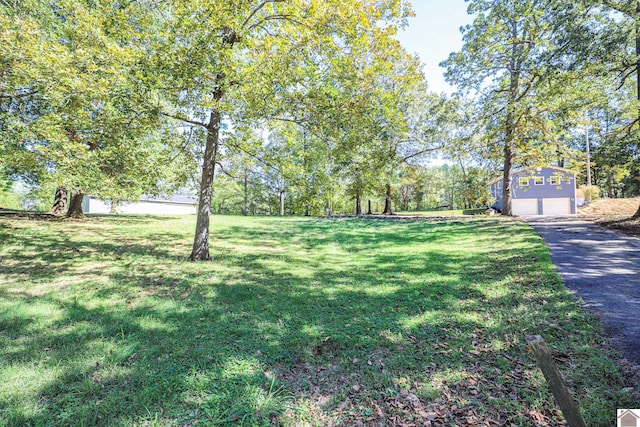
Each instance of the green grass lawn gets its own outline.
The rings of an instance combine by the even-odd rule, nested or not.
[[[577,306],[554,271],[547,249],[526,224],[502,218],[464,218],[444,220],[399,221],[342,219],[212,217],[211,263],[188,263],[195,217],[104,216],[81,221],[40,221],[0,217],[0,425],[23,426],[350,425],[474,425],[561,425],[561,417],[525,343],[526,334],[541,334],[547,341],[590,426],[613,426],[616,408],[633,406],[621,372],[603,349],[598,323]]]
[[[450,216],[473,215],[484,215],[486,208],[480,209],[467,209],[447,210],[449,209],[441,210],[436,210],[414,211],[399,211],[395,213],[399,215],[412,216],[437,216],[446,217]]]
[[[464,214],[462,209],[457,210],[435,210],[413,211],[401,211],[393,212],[399,215],[416,216],[460,216]]]

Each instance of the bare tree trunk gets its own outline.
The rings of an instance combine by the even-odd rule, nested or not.
[[[243,211],[243,215],[246,216],[248,215],[248,176],[246,168],[244,170],[244,190]]]
[[[284,216],[285,214],[285,193],[284,182],[283,185],[280,190],[279,196],[280,208],[280,216]]]
[[[613,180],[612,176],[612,172],[610,171],[611,170],[607,171],[607,192],[608,198],[614,198],[613,186],[612,182]]]
[[[309,206],[307,203],[305,206],[305,212],[304,216],[306,217],[310,216],[309,210]]]
[[[58,216],[63,216],[67,214],[68,208],[68,193],[65,187],[60,186],[56,188],[53,205],[49,213]]]
[[[565,159],[559,147],[559,145],[556,151],[557,153],[557,163],[558,167],[564,168],[565,166]]]
[[[84,194],[82,190],[76,189],[72,191],[71,198],[66,216],[70,218],[83,218],[84,216],[83,212],[82,205]]]
[[[384,210],[381,214],[388,215],[393,215],[391,200],[391,186],[390,184],[386,184],[385,202],[385,206]]]
[[[589,133],[589,129],[587,127],[585,138],[586,160],[586,183],[587,187],[592,185],[591,172],[591,161]]]
[[[210,260],[209,247],[209,220],[211,209],[211,203],[212,197],[215,166],[219,144],[219,134],[221,114],[217,109],[210,113],[210,119],[207,129],[207,135],[202,170],[196,228],[192,252],[190,256],[190,261],[201,261]],[[219,100],[222,94],[218,91],[216,96]]]
[[[408,211],[409,209],[410,191],[408,187],[409,186],[402,186],[401,189],[401,199],[402,197],[401,204],[401,209],[404,211]]]
[[[461,169],[463,181],[462,198],[462,202],[465,210],[469,208],[470,202],[468,195],[469,191],[469,187],[468,178],[464,164],[461,157],[459,157],[459,164]],[[453,209],[453,202],[451,206]]]
[[[356,200],[355,198],[356,206],[356,215],[362,215],[361,200],[360,192],[358,191],[356,191]]]
[[[371,202],[371,200],[368,200],[368,208],[367,215],[372,215]]]

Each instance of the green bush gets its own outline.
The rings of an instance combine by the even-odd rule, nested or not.
[[[582,192],[586,201],[591,201],[596,200],[600,198],[600,190],[598,186],[592,185],[584,185],[579,187],[579,192]]]
[[[5,186],[0,184],[0,208],[7,209],[21,209],[21,204],[19,195],[13,191],[12,185]]]

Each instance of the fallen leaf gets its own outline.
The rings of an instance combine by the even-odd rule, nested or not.
[[[339,411],[343,411],[348,405],[349,401],[347,398],[346,400],[342,402],[337,406],[336,410]]]
[[[541,424],[546,424],[546,417],[539,411],[535,410],[531,410],[530,412],[529,410],[529,415],[536,421]]]

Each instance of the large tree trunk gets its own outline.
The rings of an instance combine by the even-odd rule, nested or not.
[[[393,215],[391,200],[391,188],[390,184],[386,184],[385,202],[385,206],[384,210],[381,214],[388,215]]]
[[[207,129],[207,135],[202,170],[196,228],[195,233],[193,246],[190,258],[191,261],[201,261],[210,260],[209,247],[209,221],[213,188],[214,173],[219,145],[219,133],[221,117],[220,111],[215,110],[210,113],[210,119]],[[217,99],[220,99],[222,93],[216,93]]]
[[[58,216],[63,216],[67,214],[68,208],[68,193],[65,187],[60,186],[56,188],[53,205],[49,213]]]
[[[71,199],[66,216],[70,218],[83,218],[84,216],[83,212],[82,205],[84,194],[81,190],[77,189],[72,192]]]
[[[502,215],[512,216],[512,179],[511,172],[513,168],[514,158],[514,154],[512,150],[513,132],[512,123],[509,122],[511,114],[508,113],[505,143],[503,151],[504,158],[503,169],[503,184],[502,207]]]
[[[368,200],[368,208],[367,215],[372,215],[371,200]]]
[[[358,190],[356,193],[356,215],[362,215],[361,200],[360,192]]]
[[[513,214],[512,207],[512,178],[511,174],[514,162],[514,156],[513,147],[515,135],[515,103],[518,97],[518,92],[520,72],[520,65],[518,59],[518,42],[517,23],[515,20],[512,24],[512,52],[509,73],[510,71],[510,80],[509,97],[507,105],[507,112],[505,126],[505,136],[503,152],[504,157],[503,170],[503,185],[502,208],[502,215],[506,215],[510,216]]]

